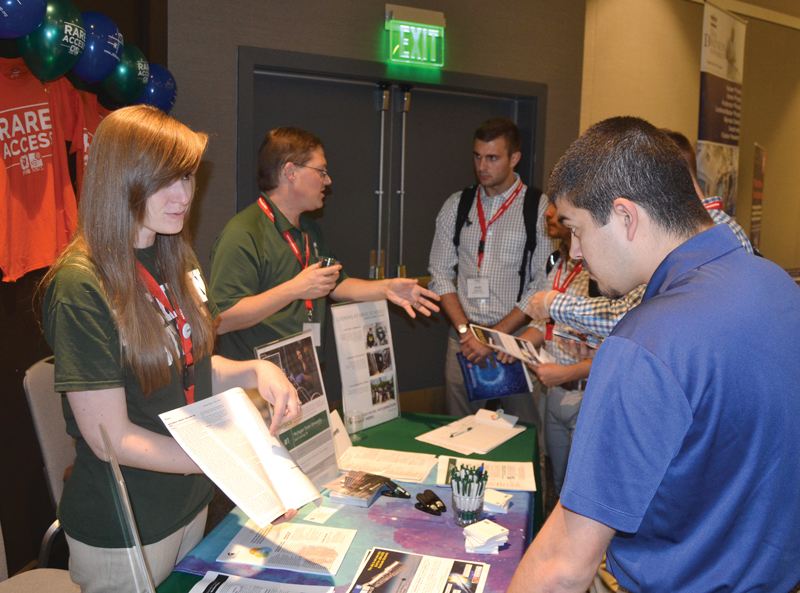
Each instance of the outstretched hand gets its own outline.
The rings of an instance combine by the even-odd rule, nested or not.
[[[432,312],[439,312],[439,307],[428,299],[439,301],[440,297],[435,293],[420,286],[417,279],[403,278],[395,278],[390,281],[386,290],[386,298],[398,305],[404,308],[410,317],[416,318],[415,309],[426,316],[430,316]]]

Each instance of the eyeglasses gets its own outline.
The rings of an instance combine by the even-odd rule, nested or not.
[[[330,176],[327,169],[322,169],[294,163],[296,165],[295,166],[312,169],[320,174],[323,181],[326,177],[330,179]]]

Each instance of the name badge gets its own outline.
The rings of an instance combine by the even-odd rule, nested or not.
[[[320,323],[316,322],[312,322],[308,323],[303,323],[303,331],[311,330],[312,334],[312,339],[314,347],[321,347],[321,328]]]
[[[489,298],[489,280],[486,278],[475,278],[467,280],[468,298]]]

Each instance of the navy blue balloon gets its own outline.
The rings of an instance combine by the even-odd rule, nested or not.
[[[35,30],[41,24],[46,12],[46,0],[0,0],[0,39],[14,39],[27,35]]]
[[[133,104],[147,104],[158,108],[168,114],[175,102],[177,94],[177,85],[175,79],[167,68],[153,63],[149,63],[150,73],[149,81],[144,91]]]
[[[86,45],[78,63],[73,67],[73,71],[82,79],[89,83],[99,82],[111,74],[120,62],[124,46],[122,35],[114,22],[104,14],[92,11],[81,12],[86,32]]]

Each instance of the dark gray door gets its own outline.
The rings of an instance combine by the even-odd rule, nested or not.
[[[379,221],[382,247],[387,253],[386,277],[395,277],[400,244],[399,186],[403,93],[399,82],[383,83],[390,89],[390,103],[385,116],[383,194],[378,194],[381,136],[381,80],[368,78],[255,66],[252,71],[252,101],[240,101],[240,121],[252,104],[251,128],[239,121],[240,137],[249,137],[248,146],[240,145],[240,165],[252,167],[257,150],[267,131],[280,126],[296,126],[310,131],[322,138],[332,182],[324,209],[312,215],[321,227],[327,240],[351,277],[368,278],[371,251],[377,249]],[[498,114],[519,122],[530,154],[519,170],[525,182],[536,177],[535,161],[537,98],[483,91],[474,92],[435,86],[411,87],[410,109],[406,117],[406,143],[403,257],[408,277],[426,276],[429,253],[437,214],[447,196],[475,182],[472,166],[472,137],[479,122]],[[441,314],[411,321],[398,307],[390,306],[391,318],[400,389],[406,391],[442,386],[448,320]],[[326,333],[324,381],[331,401],[341,399],[341,386],[332,326],[329,319]],[[240,171],[238,209],[243,209],[257,198],[254,169]],[[382,217],[378,221],[380,198]],[[249,149],[253,157],[241,153]]]

